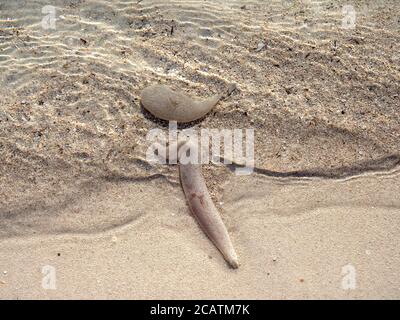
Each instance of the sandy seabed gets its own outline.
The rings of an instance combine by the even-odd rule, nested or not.
[[[0,1],[0,299],[130,298],[223,299],[400,298],[400,5],[398,0],[213,1],[104,1],[98,0]],[[204,165],[204,173],[208,186],[231,236],[242,266],[236,270],[229,269],[220,254],[203,233],[190,213],[180,186],[176,166],[154,165],[146,161],[147,133],[154,128],[167,129],[164,123],[147,114],[140,105],[140,91],[154,82],[164,83],[194,96],[205,97],[221,92],[234,82],[238,88],[202,120],[188,125],[196,129],[255,129],[255,169],[252,175],[238,176],[226,165]],[[56,17],[54,28],[45,28],[41,20],[48,14],[49,1],[55,7]],[[48,282],[49,269],[54,271],[55,282]]]

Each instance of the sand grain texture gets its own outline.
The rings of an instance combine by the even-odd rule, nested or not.
[[[357,21],[355,29],[342,29],[343,7],[348,1],[166,1],[146,0],[140,1],[56,0],[57,20],[55,30],[42,28],[43,8],[49,1],[0,1],[0,221],[0,298],[11,298],[400,298],[399,228],[400,64],[399,4],[397,0],[373,1],[353,0]],[[146,135],[150,129],[160,128],[166,131],[165,124],[146,114],[140,106],[140,90],[153,83],[167,84],[201,99],[223,92],[233,82],[238,88],[200,121],[189,124],[195,128],[255,128],[255,173],[247,177],[236,177],[229,166],[204,166],[204,175],[212,197],[223,217],[241,260],[241,269],[229,270],[217,251],[203,234],[190,214],[179,184],[176,166],[157,166],[146,161]],[[44,265],[53,265],[57,271],[57,290],[44,290],[41,285]],[[357,273],[356,290],[342,290],[342,267],[353,265]]]

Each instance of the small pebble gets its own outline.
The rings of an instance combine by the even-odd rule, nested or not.
[[[265,43],[264,42],[260,42],[258,45],[257,49],[254,51],[258,52],[262,50],[265,46]]]

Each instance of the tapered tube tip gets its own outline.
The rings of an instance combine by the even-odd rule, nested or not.
[[[235,256],[227,258],[225,258],[228,263],[232,269],[236,269],[239,268],[239,262],[237,257],[235,254]]]

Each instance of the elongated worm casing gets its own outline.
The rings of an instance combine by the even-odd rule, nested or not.
[[[211,198],[201,172],[201,166],[194,164],[179,164],[179,168],[181,183],[190,208],[202,229],[219,250],[232,268],[238,268],[239,264],[238,259],[227,230],[222,220],[220,215]]]

